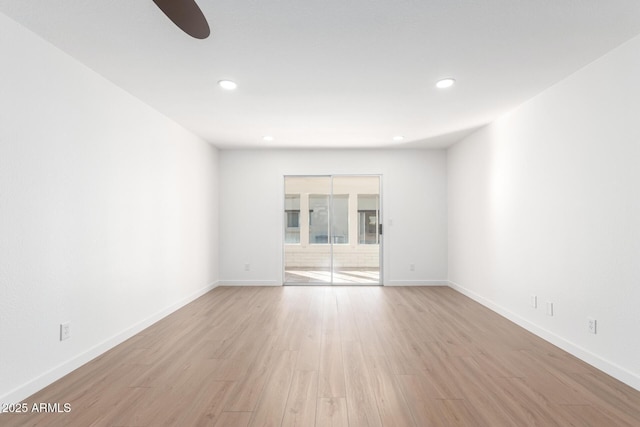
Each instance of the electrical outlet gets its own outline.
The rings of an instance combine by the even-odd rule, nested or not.
[[[530,303],[532,308],[537,308],[537,296],[535,295],[531,295]]]
[[[411,271],[415,271],[415,264],[409,264],[409,270]]]
[[[68,322],[60,324],[60,341],[63,341],[70,338],[70,332],[71,334],[70,327],[70,322]]]
[[[587,318],[588,322],[588,329],[590,333],[595,334],[597,333],[597,320],[589,317]]]
[[[548,316],[552,316],[554,315],[553,304],[552,302],[547,302],[547,314]]]
[[[249,263],[245,263],[244,266],[244,270],[246,271],[250,271],[250,265]]]

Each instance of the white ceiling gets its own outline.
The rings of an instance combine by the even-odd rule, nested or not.
[[[220,148],[271,147],[445,147],[478,127],[492,121],[640,32],[640,0],[197,0],[211,27],[212,35],[203,41],[191,38],[174,26],[151,0],[28,0],[0,0],[1,11],[161,112]],[[446,90],[435,89],[436,80],[450,75],[457,79],[456,87]],[[239,86],[235,92],[224,91],[215,84],[220,79],[233,79]],[[407,137],[402,143],[392,141],[395,134]],[[273,135],[275,141],[263,142],[262,135]]]

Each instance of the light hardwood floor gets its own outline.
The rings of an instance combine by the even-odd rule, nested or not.
[[[453,290],[442,287],[245,287],[227,288],[221,286],[24,401],[28,402],[71,403],[71,413],[0,415],[1,426],[272,426],[599,426],[640,426],[640,393],[549,344]]]

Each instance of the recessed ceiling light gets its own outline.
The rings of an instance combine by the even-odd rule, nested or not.
[[[436,84],[436,87],[441,89],[448,88],[454,85],[455,83],[455,79],[451,78],[440,79]]]
[[[222,88],[226,90],[233,90],[237,88],[237,84],[235,82],[228,80],[220,80],[219,82],[218,80],[218,85]]]
[[[272,136],[268,136],[268,135],[263,137],[263,140],[269,142],[274,140],[274,137]]]
[[[398,135],[399,136],[395,136],[394,135],[393,140],[397,142],[402,141],[405,139],[404,136]]]

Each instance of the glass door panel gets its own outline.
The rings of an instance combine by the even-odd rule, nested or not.
[[[332,233],[334,237],[333,254],[333,283],[345,285],[368,285],[380,283],[380,249],[378,232],[380,176],[333,176]],[[347,236],[339,239],[338,236]]]
[[[307,177],[289,176],[285,178],[285,212],[284,277],[285,283],[296,284],[331,284],[330,210],[331,196],[331,176],[311,176]]]

